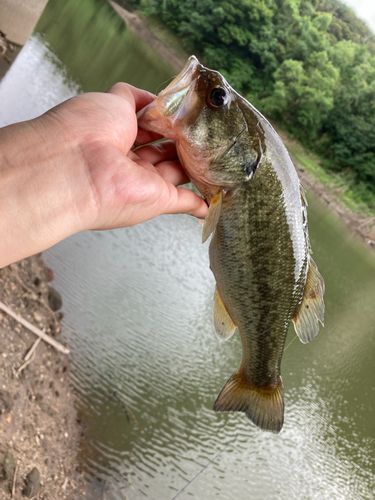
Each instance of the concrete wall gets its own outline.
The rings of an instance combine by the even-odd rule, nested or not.
[[[5,33],[7,40],[23,46],[32,32],[40,17],[48,0],[0,0],[0,30]]]

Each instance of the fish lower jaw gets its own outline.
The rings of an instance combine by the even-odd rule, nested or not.
[[[166,138],[172,140],[178,140],[178,134],[173,128],[171,121],[162,114],[160,112],[157,108],[153,102],[150,105],[142,109],[137,115],[138,123],[139,127],[147,131],[158,133],[162,135]]]

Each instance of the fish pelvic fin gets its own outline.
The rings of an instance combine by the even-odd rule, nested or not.
[[[281,376],[278,376],[277,383],[269,386],[257,386],[247,379],[245,375],[240,368],[228,381],[220,393],[216,400],[213,408],[215,412],[244,412],[249,419],[257,426],[261,429],[277,433],[281,431],[284,419],[284,409],[283,386]]]
[[[302,343],[308,343],[313,340],[319,331],[319,320],[324,327],[324,311],[325,309],[323,297],[325,289],[324,281],[318,270],[317,266],[311,257],[310,258],[309,267],[305,286],[302,301],[297,307],[293,315],[292,320],[294,324],[295,331]]]
[[[215,290],[213,310],[213,319],[215,332],[218,338],[223,341],[228,340],[233,334],[235,332],[236,326],[228,312],[224,303],[216,286]]]
[[[206,241],[210,235],[214,230],[219,220],[222,208],[223,193],[221,189],[216,195],[212,197],[205,220],[203,228],[202,237],[202,244]]]

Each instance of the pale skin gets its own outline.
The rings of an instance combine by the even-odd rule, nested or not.
[[[168,141],[148,146],[143,146],[161,137],[137,128],[136,112],[155,99],[152,94],[123,83],[115,84],[107,93],[89,93],[72,98],[35,119],[5,127],[0,132],[0,268],[46,249],[74,233],[86,230],[100,230],[124,227],[140,223],[162,214],[186,213],[203,220],[207,212],[207,206],[204,200],[189,190],[178,186],[189,181],[178,161],[174,142]]]

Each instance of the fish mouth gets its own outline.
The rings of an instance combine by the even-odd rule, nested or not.
[[[149,130],[148,122],[162,117],[168,119],[169,123],[169,128],[171,128],[175,122],[187,117],[197,105],[197,98],[195,90],[195,83],[202,67],[195,56],[191,56],[183,69],[180,73],[157,97],[153,102],[138,112],[137,117],[141,126]]]
[[[199,73],[199,71],[202,67],[195,56],[191,56],[188,60],[185,66],[179,75],[159,94],[156,105],[161,114],[166,117],[171,117],[177,113],[180,114],[180,107],[187,95],[193,90],[194,84]]]

